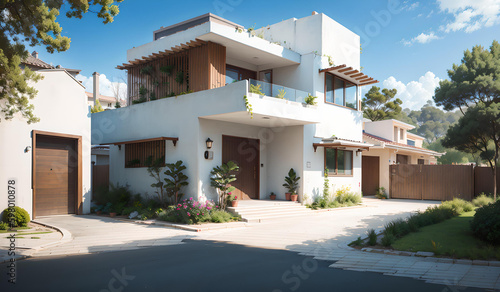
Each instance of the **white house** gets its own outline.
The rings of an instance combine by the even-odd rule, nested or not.
[[[357,193],[361,192],[361,152],[369,147],[363,140],[359,87],[377,82],[360,71],[360,37],[324,14],[314,14],[300,19],[293,18],[249,32],[239,25],[212,14],[207,14],[154,31],[154,41],[128,50],[127,62],[117,67],[128,71],[128,107],[92,115],[92,144],[110,144],[110,179],[111,183],[128,184],[133,192],[152,193],[151,180],[146,171],[144,161],[149,157],[164,158],[167,163],[183,160],[190,183],[184,192],[192,197],[216,199],[216,191],[211,187],[209,178],[212,168],[233,159],[241,166],[235,184],[240,199],[268,199],[271,192],[277,193],[279,199],[285,199],[284,179],[291,167],[301,176],[299,198],[312,198],[322,194],[324,169],[328,168],[333,188],[347,186]],[[304,105],[307,95],[316,96],[317,105]],[[214,141],[211,149],[207,149],[207,139]],[[255,93],[258,86],[261,92]]]
[[[390,119],[391,120],[374,121],[365,120],[364,124],[363,141],[374,146],[370,147],[369,151],[363,153],[363,180],[362,182],[364,195],[374,195],[378,187],[384,187],[388,193],[390,189],[390,164],[437,164],[437,158],[444,154],[421,147],[425,138],[407,131],[414,129],[416,127],[398,120]]]
[[[62,214],[82,214],[90,212],[90,112],[84,86],[74,78],[74,73],[79,70],[70,70],[54,67],[40,60],[35,52],[28,59],[23,61],[23,66],[28,66],[42,75],[43,79],[32,85],[38,90],[38,94],[31,102],[34,106],[34,114],[41,119],[39,123],[27,124],[26,120],[17,115],[11,120],[1,120],[0,127],[0,189],[7,190],[8,180],[16,180],[16,187],[15,204],[27,210],[32,218],[39,216]],[[7,191],[2,191],[0,206],[1,211],[8,206]]]

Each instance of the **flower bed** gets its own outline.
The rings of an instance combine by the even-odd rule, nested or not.
[[[165,212],[159,213],[158,220],[177,223],[192,224],[197,224],[205,222],[221,223],[233,221],[239,221],[240,218],[233,215],[223,210],[212,201],[202,202],[195,200],[191,196],[191,198],[183,200],[175,206],[169,206]]]

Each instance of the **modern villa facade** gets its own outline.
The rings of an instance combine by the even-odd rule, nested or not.
[[[360,107],[360,87],[378,82],[360,71],[360,37],[324,14],[314,14],[300,19],[293,18],[256,30],[251,30],[209,13],[156,31],[152,42],[127,50],[127,62],[117,67],[128,72],[128,107],[92,114],[92,144],[110,145],[110,183],[128,185],[133,192],[153,194],[154,190],[150,185],[155,181],[147,174],[145,162],[148,157],[170,163],[183,160],[190,183],[183,192],[190,197],[216,200],[216,190],[210,186],[210,171],[214,167],[233,160],[240,166],[234,192],[242,199],[268,199],[271,192],[276,192],[278,199],[285,199],[284,179],[291,167],[300,175],[299,200],[321,196],[324,182],[324,169],[328,168],[332,188],[347,187],[356,193],[361,193],[361,168],[362,154],[371,144],[363,142],[363,116]],[[304,103],[316,95],[315,105]]]

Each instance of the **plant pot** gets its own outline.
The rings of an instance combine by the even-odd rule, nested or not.
[[[286,197],[286,200],[289,201],[291,200],[291,193],[285,193]]]
[[[236,200],[232,201],[231,202],[231,206],[233,207],[237,207],[238,205],[238,201]]]
[[[117,213],[115,212],[111,212],[109,213],[110,217],[116,217]]]
[[[276,199],[276,195],[270,195],[270,200],[275,200]]]
[[[96,212],[97,215],[101,215],[102,213],[102,211],[96,211]]]
[[[296,201],[298,200],[298,196],[296,193],[295,195],[291,195],[291,201],[297,202]]]

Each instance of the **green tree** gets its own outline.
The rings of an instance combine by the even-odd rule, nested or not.
[[[497,187],[496,178],[500,147],[500,103],[493,102],[488,105],[480,101],[476,106],[470,107],[460,119],[457,124],[449,128],[446,136],[443,141],[443,146],[448,147],[453,147],[459,150],[469,153],[478,153],[483,160],[487,161],[491,168],[493,173],[494,189],[493,193],[496,201]]]
[[[34,46],[43,45],[49,53],[65,51],[70,48],[70,38],[62,36],[62,28],[57,21],[59,11],[63,5],[67,6],[66,17],[81,19],[86,12],[95,12],[98,18],[102,19],[105,24],[110,23],[119,12],[118,6],[113,4],[124,0],[95,0],[91,1],[83,0],[0,0],[0,108],[4,119],[11,120],[17,112],[30,123],[34,123],[40,121],[34,114],[34,108],[30,101],[36,96],[37,92],[29,83],[39,81],[42,77],[27,68],[20,70],[21,61],[29,56],[25,45]]]
[[[170,164],[166,164],[168,169],[163,173],[168,177],[164,179],[165,181],[165,189],[167,190],[168,196],[173,197],[173,201],[176,205],[184,194],[180,192],[182,188],[188,185],[188,176],[183,173],[186,168],[181,160],[180,160],[175,163]]]
[[[365,98],[362,99],[362,108],[364,113],[364,117],[369,119],[372,121],[376,121],[388,119],[395,118],[400,114],[402,110],[401,106],[403,102],[398,98],[394,98],[397,93],[397,89],[388,89],[384,88],[380,93],[380,87],[374,86],[365,94]]]
[[[210,178],[212,187],[216,188],[219,196],[219,205],[222,209],[226,209],[227,199],[227,195],[236,189],[230,184],[235,181],[236,181],[236,177],[235,173],[239,170],[239,166],[231,160],[226,164],[222,164],[221,166],[217,166],[212,169]]]
[[[447,72],[450,80],[443,80],[439,82],[439,86],[435,90],[434,100],[437,106],[442,106],[446,110],[452,110],[458,108],[464,114],[466,108],[471,105],[476,105],[480,102],[488,103],[500,101],[500,45],[497,41],[493,41],[489,51],[481,46],[474,46],[472,51],[466,50],[460,64],[459,65],[453,64],[453,68]]]
[[[101,105],[98,99],[97,99],[94,106],[92,107],[91,108],[91,113],[96,113],[104,111],[104,110]]]

